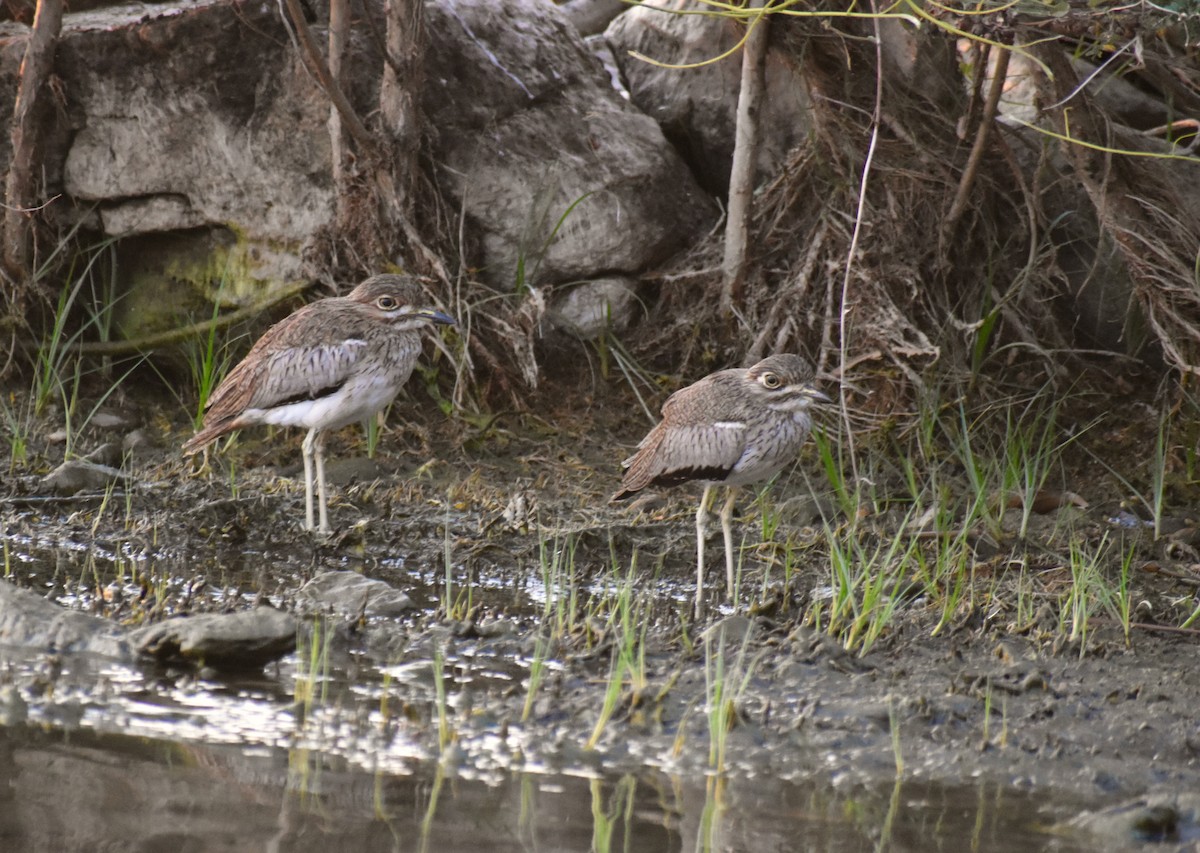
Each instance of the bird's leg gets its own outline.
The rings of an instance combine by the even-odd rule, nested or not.
[[[698,621],[702,617],[703,611],[704,552],[705,548],[706,522],[708,507],[713,487],[706,485],[700,501],[696,516],[697,556],[697,584],[695,606],[695,617]]]
[[[735,568],[732,537],[732,518],[736,495],[736,489],[729,486],[727,500],[720,514],[721,525],[724,539],[727,575],[727,595],[732,601],[734,594],[734,568]]]
[[[318,429],[310,429],[302,444],[302,453],[305,476],[305,504],[306,514],[305,529],[311,531],[315,529],[314,520],[313,495],[313,460],[315,439],[318,432]]]
[[[203,477],[211,476],[213,472],[209,452],[212,445],[205,445],[201,451],[201,458],[198,466],[192,465],[191,475],[198,477],[205,476]]]
[[[315,446],[316,467],[319,501],[319,526],[318,531],[322,534],[326,535],[330,533],[330,528],[327,515],[327,503],[324,458],[324,443],[325,435],[324,431],[318,431]]]

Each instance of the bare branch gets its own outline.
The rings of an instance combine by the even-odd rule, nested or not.
[[[376,141],[356,113],[332,75],[328,66],[318,50],[308,26],[298,0],[283,0],[301,50],[301,55],[306,64],[337,109],[349,132],[366,151],[374,151]]]
[[[750,30],[744,48],[734,150],[731,170],[723,268],[724,281],[721,297],[722,315],[729,316],[740,306],[744,289],[750,214],[755,180],[755,166],[758,150],[758,122],[764,84],[764,74],[769,17],[764,14],[750,20]],[[763,0],[752,0],[751,6],[762,10]]]
[[[990,131],[998,113],[999,100],[1006,80],[1009,61],[1011,55],[1008,50],[999,50],[992,71],[993,76],[976,133],[975,140],[949,212],[944,221],[942,232],[943,240],[948,240],[952,234],[965,209],[984,153],[988,145]]]
[[[4,261],[9,274],[16,280],[27,278],[31,266],[32,244],[30,212],[37,208],[35,175],[37,171],[39,102],[44,85],[51,72],[62,23],[63,7],[62,0],[38,0],[33,25],[19,73],[19,81],[12,122],[11,139],[12,154],[7,178],[4,223]],[[13,306],[14,312],[24,314],[18,301],[22,288],[18,287]]]

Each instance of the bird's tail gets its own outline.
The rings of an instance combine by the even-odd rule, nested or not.
[[[622,488],[610,496],[609,503],[616,503],[627,499],[640,490],[641,489],[632,489]]]
[[[203,427],[199,432],[183,444],[182,449],[185,456],[190,456],[196,454],[219,437],[236,429],[227,422],[217,422]]]

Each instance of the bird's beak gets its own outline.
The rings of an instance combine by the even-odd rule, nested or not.
[[[815,386],[809,385],[805,385],[801,390],[804,395],[808,397],[814,402],[833,405],[834,400],[819,390]]]
[[[423,317],[437,324],[452,325],[458,325],[456,320],[451,316],[437,309],[423,308],[415,312],[418,316]]]

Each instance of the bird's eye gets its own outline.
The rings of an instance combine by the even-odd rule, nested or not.
[[[779,376],[773,373],[767,372],[761,378],[761,384],[768,389],[777,389],[783,384]]]
[[[376,302],[377,306],[382,310],[387,311],[394,310],[398,305],[398,300],[394,297],[389,295],[385,295],[378,298]]]

